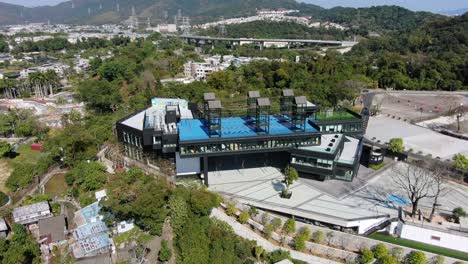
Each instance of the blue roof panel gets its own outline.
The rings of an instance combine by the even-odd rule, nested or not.
[[[221,125],[222,129],[221,134],[221,138],[241,138],[258,136],[255,130],[255,123],[247,118],[237,117],[221,118]],[[206,140],[210,139],[207,128],[203,123],[203,119],[182,119],[178,125],[180,141]],[[270,116],[270,120],[269,135],[283,135],[294,134],[296,129],[294,127],[291,122],[280,116]],[[306,122],[306,132],[313,133],[318,131]]]

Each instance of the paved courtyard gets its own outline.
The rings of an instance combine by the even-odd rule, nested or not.
[[[410,123],[395,119],[381,115],[370,118],[368,128],[365,136],[368,139],[377,142],[378,139],[382,143],[388,142],[393,138],[403,138],[405,149],[413,149],[414,153],[422,152],[422,155],[426,155],[431,154],[434,158],[439,157],[443,160],[450,159],[457,153],[462,153],[468,156],[468,141],[444,135],[426,128],[410,124]]]
[[[332,183],[317,184],[313,185],[307,180],[302,179],[293,184],[291,190],[293,194],[291,199],[281,199],[279,193],[284,189],[283,176],[277,168],[268,167],[250,169],[217,171],[210,172],[209,189],[231,196],[242,202],[259,207],[329,223],[345,226],[351,222],[388,215],[393,217],[397,216],[399,204],[395,204],[389,197],[393,195],[407,199],[407,195],[395,185],[391,176],[394,169],[390,168],[376,174],[367,181],[362,181],[362,186],[356,186],[352,192],[337,198],[329,193],[326,189],[335,188]],[[439,200],[441,210],[450,211],[454,208],[460,206],[468,209],[468,191],[463,186],[455,185],[448,185],[446,192]],[[420,208],[428,210],[432,204],[432,199],[423,199],[420,203]],[[397,169],[403,163],[396,163]]]

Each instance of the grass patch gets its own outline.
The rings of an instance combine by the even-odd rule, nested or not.
[[[115,245],[119,246],[124,243],[132,241],[136,241],[141,244],[145,244],[150,241],[153,237],[153,236],[141,231],[136,225],[133,229],[127,232],[120,234],[114,235],[113,237],[113,241],[117,244]]]
[[[67,185],[65,181],[65,174],[61,173],[55,175],[49,180],[45,186],[45,193],[49,194],[52,197],[61,196],[65,193],[67,189]]]
[[[347,120],[351,120],[355,119],[358,120],[358,118],[348,112],[341,110],[337,110],[339,111],[328,112],[324,111],[317,113],[317,120],[320,121],[330,121]]]
[[[12,159],[9,159],[9,163],[12,168],[15,164],[20,166],[25,163],[32,164],[37,164],[40,158],[46,156],[47,154],[40,151],[31,150],[31,144],[26,144],[28,145],[20,145],[16,152],[19,155]]]
[[[375,233],[371,235],[370,234],[369,238],[386,242],[419,250],[425,251],[436,254],[454,258],[466,261],[468,261],[468,254],[463,252],[445,248],[435,246],[414,241],[410,240],[393,237],[385,234],[379,233]]]
[[[383,163],[379,163],[381,164],[373,165],[371,165],[368,167],[374,170],[378,170],[385,166],[387,164]]]

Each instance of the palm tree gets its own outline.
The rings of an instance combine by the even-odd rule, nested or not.
[[[47,70],[44,74],[45,82],[47,83],[49,90],[49,95],[53,96],[52,95],[54,94],[53,89],[57,87],[59,85],[60,81],[60,80],[56,72],[52,70]]]

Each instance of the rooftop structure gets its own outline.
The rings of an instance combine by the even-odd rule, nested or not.
[[[24,225],[38,222],[41,219],[48,218],[53,216],[50,210],[49,202],[42,202],[29,205],[16,208],[13,211],[13,218],[15,223],[23,224]]]
[[[177,171],[202,175],[206,184],[210,164],[207,158],[213,158],[213,163],[216,168],[224,162],[214,160],[232,155],[243,155],[242,158],[259,153],[266,155],[276,152],[288,152],[281,158],[292,164],[301,161],[304,156],[317,160],[330,163],[329,169],[317,168],[311,170],[311,166],[295,166],[300,172],[318,174],[318,179],[338,179],[350,181],[357,172],[361,151],[361,139],[364,132],[363,121],[367,118],[348,110],[340,110],[317,116],[318,107],[303,96],[295,96],[293,90],[286,90],[282,92],[280,113],[271,113],[271,98],[262,97],[259,91],[249,91],[246,104],[246,116],[223,117],[223,106],[214,93],[207,93],[203,95],[204,102],[201,111],[193,107],[189,108],[186,100],[156,98],[148,109],[134,114],[117,122],[117,132],[119,139],[125,143],[127,154],[139,159],[144,151],[168,158],[176,158]],[[281,161],[277,164],[285,164]]]

